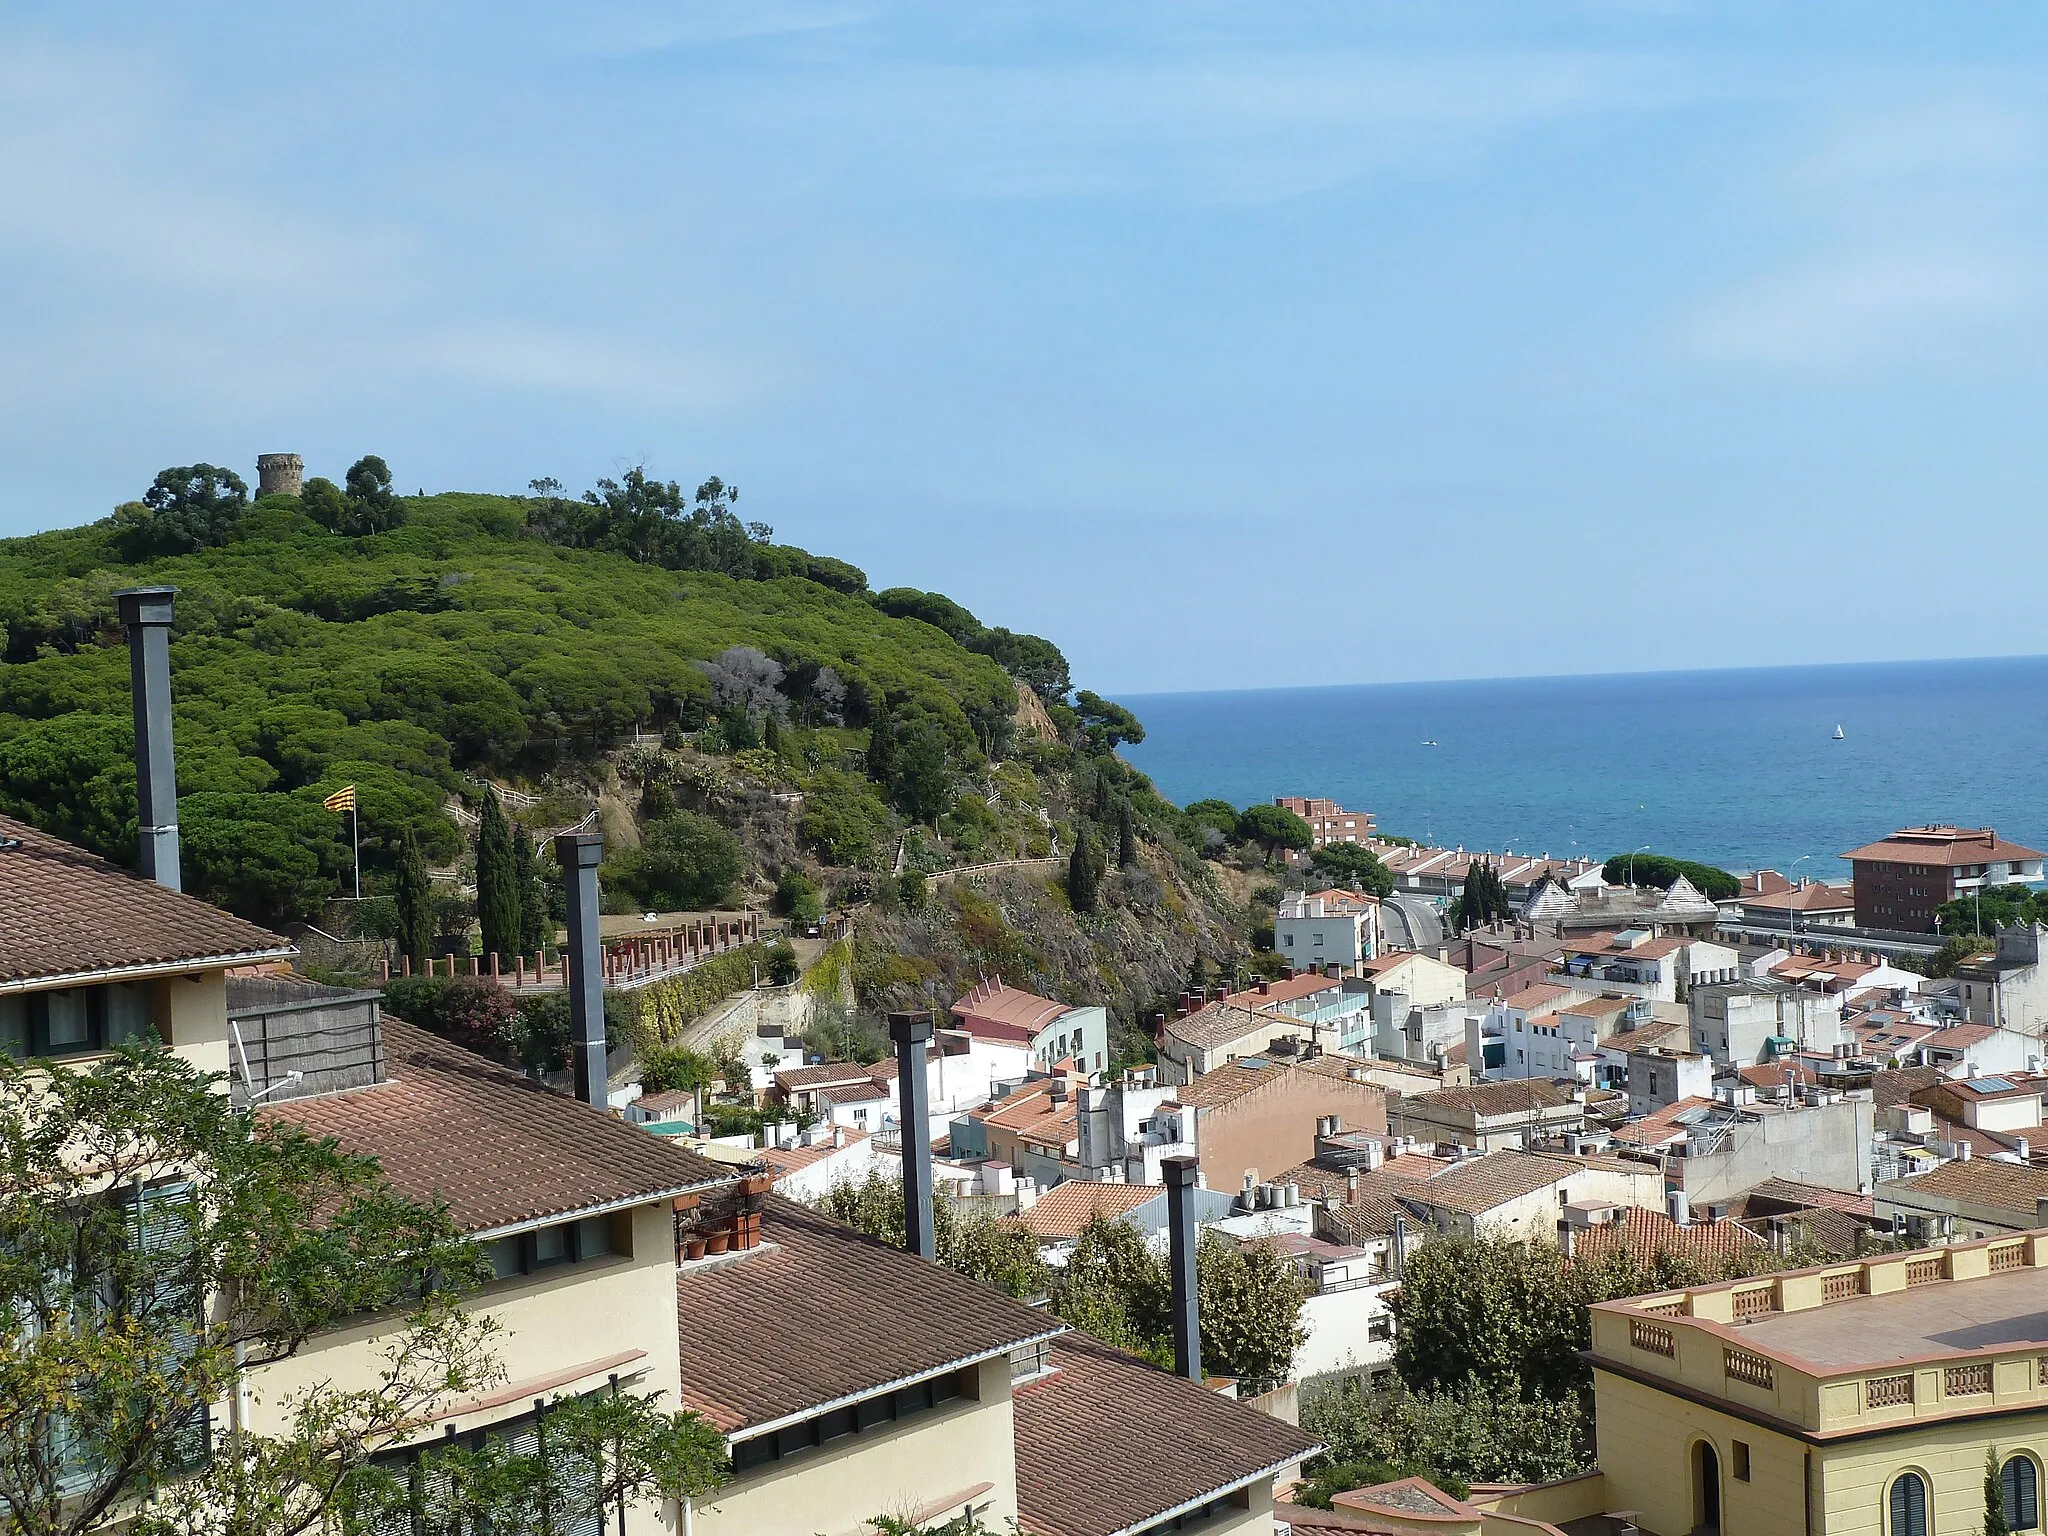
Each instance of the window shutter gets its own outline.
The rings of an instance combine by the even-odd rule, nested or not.
[[[1927,1536],[1926,1488],[1922,1479],[1916,1473],[1908,1472],[1900,1475],[1893,1483],[1890,1496],[1890,1530],[1887,1536]]]
[[[189,1235],[196,1197],[195,1186],[183,1181],[142,1187],[133,1200],[133,1240],[136,1251],[157,1261],[151,1268],[149,1282],[133,1305],[161,1332],[167,1343],[166,1373],[184,1368],[196,1354],[203,1323],[204,1297],[199,1294],[191,1269]],[[189,1470],[203,1465],[210,1454],[210,1403],[201,1401],[184,1410],[171,1434],[173,1464]]]

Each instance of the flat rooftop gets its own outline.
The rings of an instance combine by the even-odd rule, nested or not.
[[[1850,1299],[1819,1307],[1770,1314],[1737,1326],[1738,1335],[1754,1346],[1801,1359],[1830,1372],[1946,1353],[2048,1341],[2048,1270],[2025,1269]]]

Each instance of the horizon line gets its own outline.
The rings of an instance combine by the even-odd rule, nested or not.
[[[1851,661],[1753,664],[1744,666],[1640,669],[1635,670],[1505,674],[1471,677],[1420,678],[1326,683],[1272,684],[1244,687],[1142,690],[1134,691],[1115,690],[1115,697],[1124,700],[1221,696],[1292,692],[1322,692],[1359,689],[1423,687],[1494,683],[1527,683],[1668,677],[1730,676],[1750,673],[1842,671],[1878,667],[1916,667],[1979,662],[1986,663],[2048,661],[2048,652],[1897,658]]]

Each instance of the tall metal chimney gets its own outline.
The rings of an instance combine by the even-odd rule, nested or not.
[[[131,696],[134,724],[141,873],[172,891],[182,889],[171,706],[168,639],[176,587],[126,589],[116,594],[120,618],[127,632],[131,659]]]
[[[933,1036],[932,1018],[926,1013],[895,1012],[888,1015],[898,1070],[898,1105],[905,1213],[905,1249],[928,1260],[936,1261],[935,1233],[932,1216],[933,1184],[931,1157],[926,1049]]]
[[[1192,1156],[1173,1156],[1162,1159],[1161,1166],[1169,1204],[1169,1262],[1172,1286],[1172,1328],[1176,1374],[1199,1384],[1202,1378],[1197,1261],[1199,1234],[1195,1217],[1193,1193],[1198,1183],[1198,1159]]]
[[[567,898],[565,962],[565,979],[571,1007],[573,1064],[576,1097],[599,1108],[607,1108],[609,1091],[603,999],[603,970],[600,948],[597,870],[603,855],[603,837],[594,833],[562,833],[553,840]]]

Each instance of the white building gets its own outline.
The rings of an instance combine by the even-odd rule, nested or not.
[[[1133,1070],[1107,1086],[1079,1089],[1077,1119],[1078,1161],[1087,1180],[1117,1180],[1133,1186],[1159,1186],[1164,1183],[1161,1161],[1164,1157],[1197,1154],[1197,1114],[1175,1101],[1176,1087],[1160,1084],[1155,1067]]]
[[[1709,985],[1694,990],[1689,1000],[1693,1050],[1725,1065],[1744,1066],[1770,1061],[1796,1047],[1830,1053],[1844,1040],[1840,999],[1767,978]]]
[[[1380,946],[1379,901],[1373,896],[1333,889],[1318,893],[1289,895],[1280,901],[1275,914],[1275,947],[1291,967],[1320,969],[1334,964],[1347,974],[1378,955]]]

